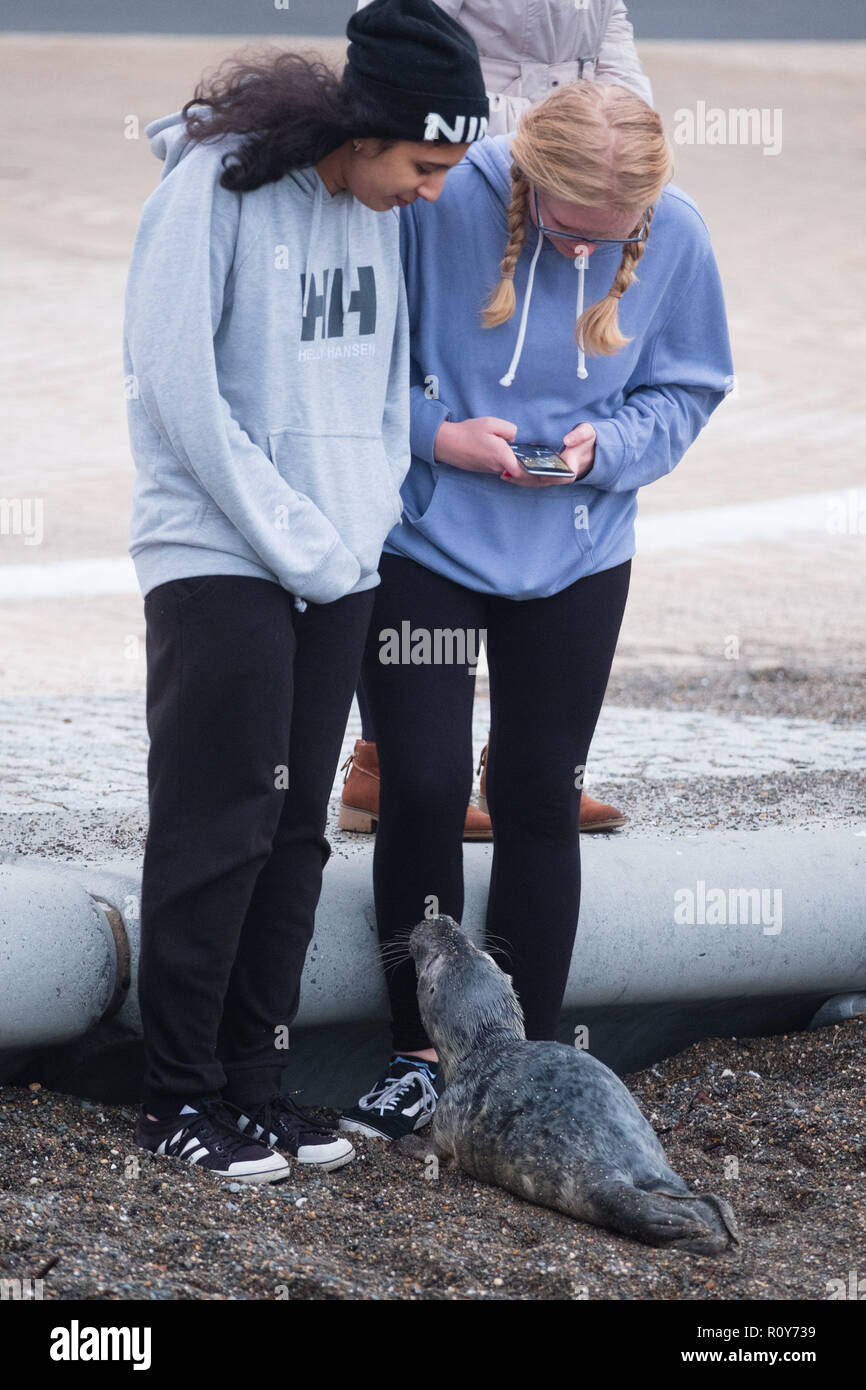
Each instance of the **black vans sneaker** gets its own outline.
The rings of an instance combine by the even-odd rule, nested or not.
[[[357,1132],[388,1140],[397,1140],[421,1128],[431,1120],[438,1101],[436,1083],[438,1076],[438,1063],[398,1055],[392,1059],[387,1073],[354,1107],[345,1111],[340,1121],[340,1130]]]
[[[237,1125],[244,1133],[289,1155],[299,1163],[318,1166],[328,1170],[340,1168],[354,1159],[355,1151],[351,1143],[325,1123],[312,1120],[287,1096],[277,1094],[249,1115],[240,1111]]]
[[[176,1116],[162,1120],[147,1119],[147,1106],[141,1106],[135,1130],[136,1143],[153,1154],[174,1157],[211,1172],[215,1176],[250,1184],[261,1184],[282,1180],[290,1174],[290,1166],[283,1156],[243,1135],[238,1128],[236,1108],[219,1099],[205,1099],[183,1107]]]

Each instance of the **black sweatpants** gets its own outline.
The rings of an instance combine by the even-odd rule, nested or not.
[[[475,683],[466,665],[391,663],[387,631],[395,631],[442,630],[486,631],[491,703],[491,726],[486,791],[495,839],[486,922],[491,954],[512,977],[524,1011],[529,1039],[553,1039],[568,975],[580,905],[579,814],[583,769],[604,697],[627,598],[631,560],[583,578],[549,598],[517,601],[472,591],[404,557],[384,553],[362,669],[363,684],[375,730],[381,777],[379,821],[374,852],[374,894],[380,940],[385,944],[422,919],[429,904],[460,921],[463,909],[462,833],[473,778],[472,711]],[[431,1046],[417,1011],[414,961],[386,969],[395,1051],[418,1050]]]
[[[146,1056],[143,1100],[163,1109],[188,1098],[221,1095],[237,1105],[255,1106],[279,1089],[289,1033],[299,1003],[299,984],[330,847],[324,835],[328,805],[373,604],[373,589],[327,604],[295,609],[293,595],[273,581],[235,575],[213,575],[165,582],[147,593],[144,603],[146,622],[149,821],[142,885],[139,991]]]

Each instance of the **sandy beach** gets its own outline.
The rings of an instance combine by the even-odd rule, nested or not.
[[[716,1258],[650,1248],[478,1183],[458,1171],[425,1180],[423,1165],[373,1140],[357,1137],[357,1159],[339,1172],[315,1174],[296,1167],[287,1181],[262,1190],[221,1183],[198,1171],[174,1178],[158,1160],[131,1147],[131,1111],[33,1089],[0,1088],[0,1120],[13,1136],[0,1160],[0,1276],[30,1280],[58,1255],[42,1283],[42,1299],[486,1301],[513,1300],[826,1300],[852,1269],[862,1273],[866,1211],[863,1181],[866,1158],[866,1029],[863,1018],[817,1032],[765,1039],[706,1041],[626,1081],[661,1139],[672,1164],[695,1189],[719,1191],[734,1205],[742,1243]]]
[[[738,636],[739,664],[863,670],[866,638],[861,599],[866,526],[866,471],[862,443],[866,418],[860,376],[866,259],[857,230],[866,215],[866,186],[851,174],[851,152],[864,144],[863,44],[655,43],[641,49],[669,135],[683,110],[749,108],[781,110],[781,149],[775,156],[754,145],[675,145],[677,183],[696,199],[709,224],[725,286],[738,384],[680,466],[640,494],[640,518],[680,517],[685,537],[696,510],[832,492],[846,505],[809,531],[736,544],[737,526],[712,546],[637,556],[615,670],[626,666],[725,667],[725,637]],[[0,36],[6,79],[2,96],[5,143],[0,241],[3,270],[2,404],[7,422],[1,471],[4,497],[40,500],[44,521],[39,545],[20,534],[0,534],[0,582],[3,569],[34,566],[125,555],[132,470],[126,434],[120,354],[124,277],[141,205],[158,180],[159,167],[142,133],[148,121],[182,106],[201,74],[242,45],[227,39]],[[131,639],[144,637],[141,604],[133,592],[41,599],[3,600],[2,682],[6,693],[143,690],[144,662]],[[332,40],[314,45],[335,60],[341,46]]]
[[[646,775],[647,759],[632,754],[621,710],[712,711],[728,723],[709,737],[737,742],[743,718],[794,718],[821,744],[836,724],[863,725],[866,708],[866,627],[861,618],[866,532],[866,413],[860,381],[866,256],[857,237],[822,232],[863,225],[866,187],[850,175],[851,150],[862,146],[866,132],[860,80],[866,44],[651,42],[640,47],[676,155],[676,182],[695,198],[709,224],[725,287],[738,385],[677,469],[639,494],[638,540],[629,598],[588,778],[591,795],[624,799],[635,826],[665,825],[856,824],[863,815],[863,759],[840,749],[831,766],[798,774],[799,732],[781,724],[775,759],[752,752],[749,772],[721,778],[712,760],[679,761],[676,791]],[[0,695],[5,745],[3,819],[7,852],[31,841],[45,854],[59,833],[72,854],[135,849],[145,822],[144,613],[126,548],[133,467],[127,439],[120,349],[125,271],[142,203],[156,184],[160,168],[143,135],[148,121],[180,107],[201,75],[244,46],[240,39],[5,35],[0,46],[9,77],[2,95],[5,141],[0,238],[5,310],[0,395],[7,423],[2,458],[2,496],[41,508],[41,538],[0,533]],[[85,829],[77,769],[91,765],[103,714],[78,703],[71,730],[67,699],[127,697],[117,716],[130,733],[124,749],[136,811],[132,822],[109,809],[115,783],[129,780],[112,759],[96,760],[107,796],[91,794]],[[758,108],[771,114],[778,152],[766,155],[761,145],[677,143],[673,136],[701,101],[707,109]],[[485,743],[489,708],[483,675],[476,700],[475,748]],[[41,733],[16,738],[37,695]],[[337,62],[343,45],[330,39],[303,43]]]

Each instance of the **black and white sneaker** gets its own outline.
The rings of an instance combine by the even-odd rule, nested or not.
[[[438,1063],[398,1055],[392,1059],[386,1075],[350,1109],[344,1111],[339,1129],[358,1132],[387,1140],[398,1140],[414,1132],[430,1122],[435,1111],[439,1096],[435,1085],[438,1075]]]
[[[249,1115],[240,1111],[237,1125],[241,1131],[288,1154],[299,1163],[318,1166],[328,1170],[340,1168],[354,1159],[355,1151],[351,1143],[325,1123],[312,1120],[287,1096],[277,1094]]]
[[[290,1174],[290,1166],[285,1157],[243,1135],[238,1127],[236,1108],[224,1101],[207,1099],[184,1105],[177,1115],[164,1120],[149,1120],[146,1107],[141,1105],[135,1131],[136,1143],[153,1154],[177,1158],[208,1171],[215,1176],[249,1184],[260,1184],[283,1180]]]

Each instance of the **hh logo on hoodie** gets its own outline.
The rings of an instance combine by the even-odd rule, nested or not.
[[[301,274],[302,316],[301,341],[374,335],[376,327],[377,303],[375,275],[372,265],[357,267],[358,282],[349,295],[347,308],[344,314],[344,285],[342,268],[325,269],[319,276],[311,274],[308,292],[305,274]],[[346,334],[346,320],[352,321],[354,315],[355,331]]]

